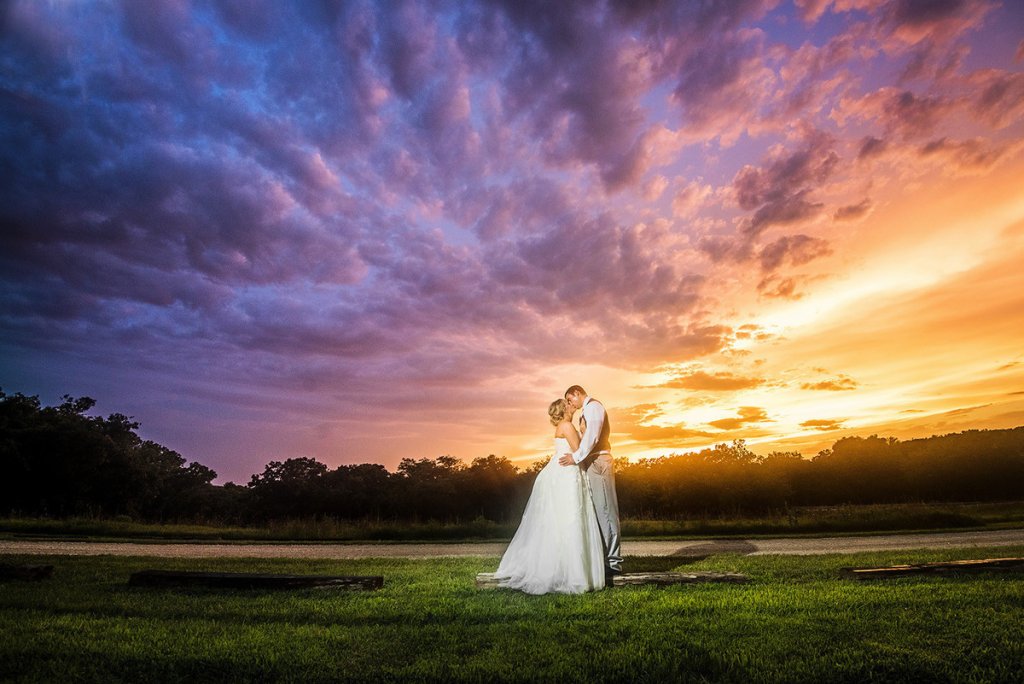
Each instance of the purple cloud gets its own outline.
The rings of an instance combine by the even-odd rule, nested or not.
[[[759,166],[745,166],[732,181],[739,206],[746,210],[760,208],[772,203],[784,204],[788,200],[808,191],[815,184],[822,183],[832,175],[839,161],[839,156],[834,150],[834,138],[820,131],[809,131],[802,145],[792,152],[779,150],[772,154]]]
[[[856,204],[846,205],[838,208],[833,215],[833,219],[837,221],[850,221],[858,219],[868,214],[871,210],[872,205],[870,199],[866,198]]]
[[[415,424],[425,396],[452,425],[478,425],[467,417],[506,378],[556,364],[607,363],[632,370],[691,360],[724,349],[739,332],[714,310],[716,278],[745,280],[764,297],[796,297],[811,276],[785,272],[829,253],[829,236],[814,234],[820,216],[853,219],[870,210],[862,193],[838,198],[827,190],[861,167],[888,149],[974,171],[993,167],[1011,147],[987,131],[1008,131],[1022,116],[1020,71],[966,55],[962,48],[994,10],[985,3],[842,3],[802,0],[794,6],[759,0],[734,3],[512,2],[287,3],[256,1],[53,3],[14,0],[4,6],[0,37],[0,323],[7,357],[56,383],[70,377],[120,390],[128,405],[136,388],[147,388],[155,408],[168,396],[182,406],[172,419],[156,410],[168,434],[191,420],[186,397],[250,424],[268,425],[281,412],[302,429],[306,445],[390,410],[394,423]],[[961,113],[972,118],[977,132],[949,130]],[[366,439],[378,459],[398,448]],[[515,401],[539,399],[524,389]]]
[[[776,270],[785,263],[796,266],[803,265],[815,259],[831,254],[831,249],[825,240],[801,234],[799,235],[784,236],[764,247],[761,251],[759,256],[763,271],[771,272]]]
[[[939,156],[944,159],[956,169],[969,171],[988,168],[997,162],[1006,149],[1001,146],[991,146],[979,139],[957,141],[941,138],[929,142],[920,148],[920,156],[925,157]]]
[[[877,156],[884,152],[887,146],[887,142],[873,136],[867,136],[860,141],[857,159],[862,160],[869,159]]]

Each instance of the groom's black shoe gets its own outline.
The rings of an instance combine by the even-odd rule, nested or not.
[[[605,572],[605,583],[606,587],[614,587],[614,577],[623,574],[621,569],[606,567]]]

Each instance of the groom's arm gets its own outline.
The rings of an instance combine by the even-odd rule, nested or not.
[[[584,408],[583,412],[587,426],[578,448],[572,455],[573,460],[577,465],[588,456],[594,448],[602,432],[606,417],[606,413],[602,403],[592,399]]]

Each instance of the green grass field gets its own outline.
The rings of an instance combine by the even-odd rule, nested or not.
[[[44,562],[56,565],[55,578],[43,582],[0,582],[0,681],[291,681],[384,680],[471,681],[986,682],[1023,681],[1024,577],[1018,574],[915,578],[866,583],[837,579],[839,567],[972,558],[1024,556],[1024,546],[986,549],[898,552],[816,557],[718,556],[680,567],[681,559],[627,559],[629,570],[681,568],[740,571],[752,578],[750,584],[620,588],[579,596],[529,596],[504,590],[476,590],[474,574],[494,570],[498,558],[342,561],[162,559],[106,557],[2,557],[3,562]],[[383,574],[386,588],[373,593],[306,590],[277,592],[149,589],[127,587],[128,574],[144,567],[323,574]]]
[[[787,511],[758,517],[734,516],[693,517],[677,520],[623,519],[623,535],[628,538],[695,538],[703,537],[817,534],[855,534],[923,530],[992,529],[1024,526],[1024,502],[997,502],[993,503],[915,503],[792,508]],[[290,520],[249,527],[219,525],[142,523],[126,519],[84,518],[49,519],[43,518],[0,518],[0,538],[22,537],[112,539],[279,541],[359,541],[509,540],[514,533],[518,523],[497,523],[482,519],[458,523],[386,521]]]

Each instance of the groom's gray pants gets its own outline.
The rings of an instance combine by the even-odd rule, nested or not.
[[[585,469],[590,485],[597,518],[604,542],[606,555],[606,565],[613,570],[621,571],[622,567],[620,536],[620,525],[617,498],[615,486],[613,457],[609,452],[591,457],[593,459]]]

